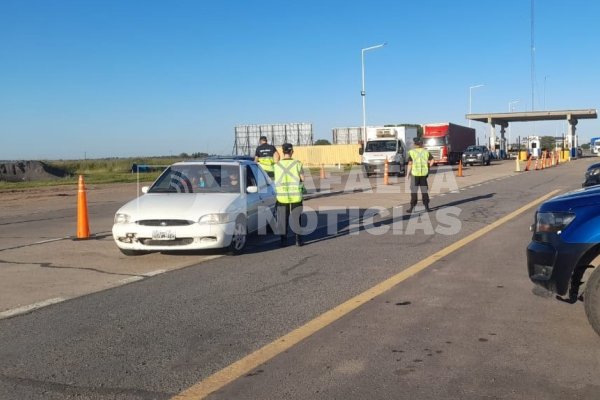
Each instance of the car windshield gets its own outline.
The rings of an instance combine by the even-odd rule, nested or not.
[[[482,152],[483,150],[483,148],[478,146],[468,146],[466,150],[468,152]]]
[[[427,146],[441,146],[446,145],[446,138],[444,137],[433,137],[431,138],[427,138],[425,141],[424,145]]]
[[[395,152],[397,149],[397,140],[378,140],[376,141],[368,141],[365,150],[367,152]]]
[[[240,193],[240,168],[236,165],[200,165],[173,165],[163,172],[163,173],[147,192],[151,193]]]

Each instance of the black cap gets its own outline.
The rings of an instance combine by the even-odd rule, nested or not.
[[[260,136],[260,141],[267,141],[267,137],[265,136]]]
[[[285,143],[282,145],[282,149],[284,153],[289,153],[293,151],[293,145],[290,143]]]
[[[418,145],[422,145],[423,143],[423,142],[422,138],[419,137],[415,137],[413,140],[414,144]]]

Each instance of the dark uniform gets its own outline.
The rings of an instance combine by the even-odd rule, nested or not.
[[[255,153],[255,157],[258,157],[258,163],[268,175],[272,178],[274,178],[274,167],[275,161],[274,156],[277,150],[274,146],[267,143],[263,143],[258,146]]]

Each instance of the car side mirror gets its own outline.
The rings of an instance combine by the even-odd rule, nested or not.
[[[149,186],[144,186],[141,188],[141,192],[144,194],[148,193],[149,189]]]
[[[258,193],[258,187],[256,186],[249,186],[246,188],[246,192],[251,194]]]

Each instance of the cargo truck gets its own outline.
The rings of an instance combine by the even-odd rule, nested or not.
[[[435,164],[457,164],[461,158],[464,151],[468,146],[476,144],[476,134],[475,129],[451,123],[447,123],[427,124],[423,126],[423,137],[424,147],[432,154]]]
[[[401,126],[397,127],[366,127],[366,143],[360,150],[362,165],[367,176],[379,173],[384,173],[385,161],[387,160],[389,164],[389,174],[400,176],[405,174],[409,147],[417,135],[417,127],[408,127]]]

